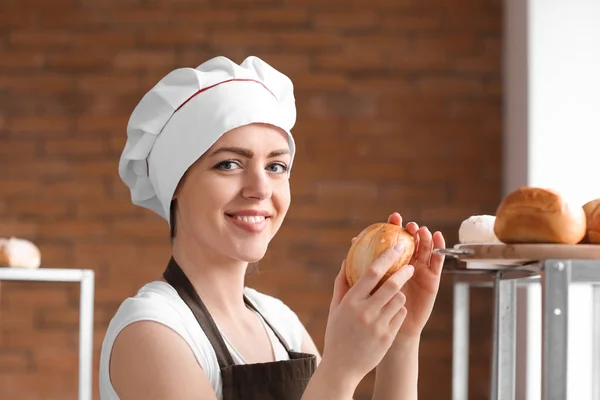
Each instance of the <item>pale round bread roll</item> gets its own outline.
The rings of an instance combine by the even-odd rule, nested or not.
[[[490,243],[500,243],[499,239],[495,235],[494,230],[495,216],[489,215],[476,215],[470,217],[462,222],[459,228],[459,242],[463,244]]]
[[[596,244],[600,244],[600,199],[596,199],[591,201],[590,201],[583,206],[583,209],[586,215],[586,235],[584,241],[587,243]]]
[[[563,198],[556,190],[532,187],[521,187],[508,195],[501,203],[496,213],[496,219],[494,227],[494,233],[503,243],[512,244],[538,243],[561,244],[577,244],[584,238],[586,231],[586,217],[583,208],[570,203]]]
[[[17,268],[36,269],[40,267],[41,263],[41,253],[37,246],[31,242],[27,240],[12,237],[7,239],[0,239],[0,266]]]

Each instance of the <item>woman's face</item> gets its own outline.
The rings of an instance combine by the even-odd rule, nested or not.
[[[291,161],[287,136],[284,132],[270,125],[252,124],[226,132],[188,171],[177,189],[176,238],[181,235],[193,240],[195,246],[214,258],[225,260],[233,259],[248,262],[256,262],[264,256],[269,243],[280,227],[290,205],[290,189],[288,175],[288,168]]]

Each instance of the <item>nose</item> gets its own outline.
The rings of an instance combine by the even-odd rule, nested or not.
[[[272,194],[272,183],[266,171],[260,168],[247,169],[244,178],[244,183],[242,193],[243,198],[257,200],[264,200],[270,198]]]

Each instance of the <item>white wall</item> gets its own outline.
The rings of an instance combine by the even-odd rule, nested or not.
[[[581,204],[600,195],[600,0],[507,0],[505,12],[505,49],[504,190],[505,194],[523,184],[553,188],[560,191],[572,201]],[[571,289],[569,357],[569,399],[591,400],[591,289],[577,285]],[[541,373],[541,300],[539,287],[532,287],[527,293],[519,292],[519,321],[527,319],[517,346],[525,346],[525,351],[519,351],[517,383],[518,399],[537,400],[541,397],[540,383]]]

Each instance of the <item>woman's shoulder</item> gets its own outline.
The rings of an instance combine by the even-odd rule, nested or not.
[[[196,359],[212,383],[216,385],[218,378],[218,368],[215,356],[209,341],[191,311],[181,299],[175,289],[165,281],[153,281],[142,286],[135,295],[127,298],[122,302],[109,323],[102,345],[100,365],[100,380],[104,390],[113,391],[108,373],[110,357],[116,340],[122,331],[132,324],[138,322],[155,322],[169,328],[184,340],[192,351]]]

